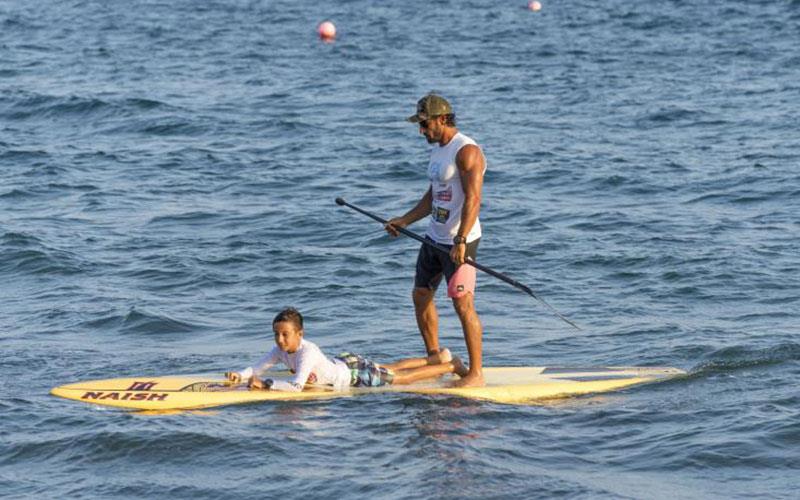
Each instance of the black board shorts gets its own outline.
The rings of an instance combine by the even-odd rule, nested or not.
[[[426,288],[432,290],[437,290],[443,276],[449,284],[451,279],[458,269],[451,259],[449,253],[444,253],[428,245],[424,244],[420,248],[416,264],[415,285],[416,288]],[[474,260],[476,259],[477,250],[480,238],[466,244],[466,256]],[[449,251],[453,246],[440,244],[438,245],[445,248]],[[434,242],[430,237],[426,236],[426,240]],[[474,290],[474,281],[471,288]]]

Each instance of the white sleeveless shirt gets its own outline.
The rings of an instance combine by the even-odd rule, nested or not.
[[[449,245],[453,245],[453,238],[458,234],[465,197],[458,168],[456,164],[456,155],[462,147],[469,144],[478,146],[476,141],[459,132],[444,146],[435,144],[431,153],[428,169],[432,198],[432,210],[430,223],[426,235],[438,243]],[[477,239],[482,235],[479,218],[475,222],[466,238],[468,243]]]

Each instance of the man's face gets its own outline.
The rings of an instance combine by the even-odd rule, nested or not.
[[[421,134],[424,135],[429,144],[433,144],[439,142],[442,136],[444,125],[443,117],[439,116],[435,116],[423,121],[419,122],[419,129]]]

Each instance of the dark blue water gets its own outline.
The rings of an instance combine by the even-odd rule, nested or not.
[[[524,2],[435,1],[371,2],[250,1],[200,2],[178,0],[123,2],[72,1],[0,2],[0,368],[0,496],[11,498],[305,498],[340,497],[795,498],[800,464],[800,187],[798,130],[800,126],[800,3],[796,1],[545,1],[541,13],[527,12]],[[269,324],[277,309],[293,304],[306,314],[306,335],[329,352],[347,348],[383,360],[422,353],[410,299],[416,242],[387,239],[378,224],[332,203],[336,195],[385,217],[402,214],[424,193],[427,144],[405,121],[420,96],[434,89],[452,100],[461,130],[479,140],[488,159],[479,260],[526,283],[584,330],[576,332],[531,298],[489,276],[480,276],[477,305],[485,328],[485,365],[667,365],[690,371],[686,379],[604,395],[534,406],[507,406],[457,399],[387,394],[320,402],[259,404],[177,415],[144,416],[49,397],[51,386],[92,378],[213,372],[246,366],[272,345]],[[443,293],[439,297],[443,344],[465,356],[458,322]],[[336,43],[320,43],[314,28],[331,18],[340,30]]]

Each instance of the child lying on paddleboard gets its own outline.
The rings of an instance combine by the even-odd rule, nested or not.
[[[351,386],[369,386],[373,387],[390,384],[404,385],[452,372],[464,377],[469,371],[458,357],[453,357],[447,349],[443,349],[436,360],[425,358],[411,358],[388,364],[381,365],[353,353],[343,353],[332,360],[325,356],[317,345],[303,338],[303,318],[299,311],[293,308],[287,308],[276,315],[273,321],[273,329],[276,346],[255,365],[240,372],[228,372],[224,375],[229,381],[238,382],[247,379],[250,388],[296,392],[302,391],[306,383],[332,385],[335,390],[345,390]],[[286,381],[260,378],[266,370],[281,362],[294,373],[293,379]]]

